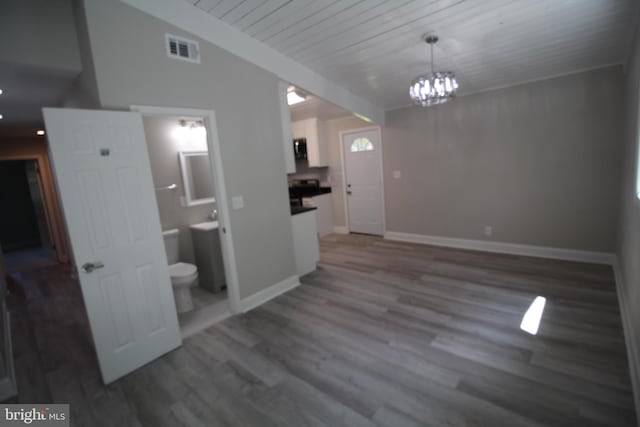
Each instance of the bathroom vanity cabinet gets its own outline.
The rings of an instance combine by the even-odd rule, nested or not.
[[[196,265],[198,270],[198,278],[199,286],[215,293],[220,292],[226,283],[225,278],[224,267],[218,225],[218,221],[210,221],[190,226],[195,256]]]

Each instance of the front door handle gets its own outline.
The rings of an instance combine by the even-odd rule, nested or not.
[[[103,268],[104,264],[101,262],[89,262],[82,265],[82,271],[85,273],[90,273],[94,271],[96,269]]]

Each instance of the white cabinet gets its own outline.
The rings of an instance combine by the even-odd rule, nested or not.
[[[323,237],[334,232],[332,193],[327,193],[303,199],[303,206],[312,207],[317,207],[316,214],[317,219],[316,224],[319,237]]]
[[[296,271],[299,277],[316,270],[316,263],[319,259],[319,245],[316,224],[316,210],[300,213],[292,216],[292,225],[295,260],[296,262]]]
[[[316,118],[309,119],[298,121],[292,123],[292,132],[294,138],[306,138],[307,146],[307,153],[308,163],[310,167],[324,167],[329,165],[329,159],[327,142],[325,138],[323,123]]]
[[[295,173],[296,171],[295,161],[292,140],[292,126],[289,107],[287,101],[287,91],[288,85],[283,82],[279,82],[278,87],[281,118],[281,124],[283,135],[285,162],[286,173]]]
[[[305,120],[305,127],[307,142],[307,150],[308,162],[310,167],[323,167],[329,165],[328,150],[327,143],[324,136],[324,129],[321,122],[315,118]]]

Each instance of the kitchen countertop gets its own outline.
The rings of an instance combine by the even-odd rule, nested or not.
[[[293,187],[289,187],[289,191],[290,197],[300,197],[298,198],[307,197],[311,197],[319,195],[331,193],[331,187],[320,187],[316,189],[303,188]]]
[[[291,211],[291,215],[295,215],[310,211],[318,209],[315,207],[293,206],[289,207]]]
[[[200,223],[191,225],[190,228],[194,230],[201,231],[210,231],[218,228],[219,224],[218,225],[218,221],[207,221]]]
[[[331,187],[320,187],[315,195],[318,195],[331,193]]]

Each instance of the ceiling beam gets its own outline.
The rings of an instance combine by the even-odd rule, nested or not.
[[[365,99],[356,95],[270,47],[211,15],[189,4],[183,0],[121,0],[121,2],[175,26],[254,64],[274,74],[279,78],[300,88],[350,111],[358,116],[384,126],[384,110]]]

